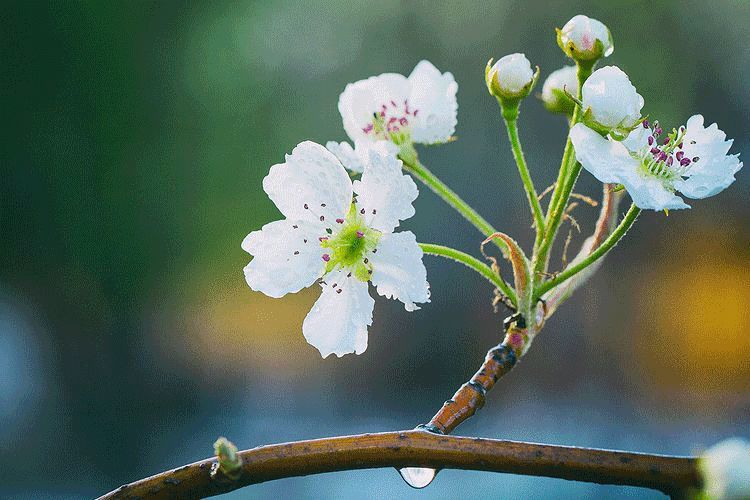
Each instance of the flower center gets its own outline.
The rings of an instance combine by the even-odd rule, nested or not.
[[[350,210],[345,219],[337,219],[336,222],[340,227],[329,235],[324,236],[320,238],[320,244],[325,252],[322,257],[326,264],[326,273],[336,269],[347,269],[358,279],[362,281],[369,281],[373,268],[366,255],[374,250],[381,236],[381,232],[367,226],[361,213],[353,202]]]
[[[374,111],[372,120],[362,129],[365,134],[370,135],[377,139],[389,140],[396,144],[402,144],[408,141],[410,137],[409,129],[410,123],[417,115],[420,110],[411,108],[407,99],[401,104],[391,100],[386,103],[382,104],[379,111]]]
[[[659,178],[669,185],[676,180],[688,174],[692,164],[699,161],[699,157],[687,158],[683,149],[686,128],[674,129],[662,140],[661,146],[658,139],[664,131],[656,121],[652,130],[648,121],[643,121],[643,127],[652,131],[648,138],[648,149],[641,153],[642,174]]]

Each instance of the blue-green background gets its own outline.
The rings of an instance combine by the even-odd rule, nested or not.
[[[422,150],[423,161],[499,228],[530,244],[530,218],[494,100],[487,95],[482,78],[486,60],[521,50],[547,74],[565,63],[553,32],[578,12],[597,18],[609,25],[617,47],[609,62],[625,69],[646,100],[645,112],[672,127],[699,111],[736,139],[733,151],[749,156],[750,1],[659,1],[329,2],[7,1],[0,6],[0,110],[3,123],[0,192],[0,498],[93,497],[128,481],[210,455],[214,438],[225,434],[243,448],[280,441],[405,428],[424,422],[479,365],[488,347],[498,342],[502,315],[492,313],[490,287],[467,269],[427,257],[432,302],[413,314],[392,301],[378,300],[368,349],[363,355],[324,359],[301,336],[301,321],[315,298],[314,290],[274,301],[248,290],[241,271],[249,258],[238,246],[245,234],[280,216],[262,191],[261,180],[299,141],[345,140],[336,103],[346,83],[384,72],[408,73],[422,57],[454,75],[459,85],[458,142]],[[552,319],[523,362],[493,391],[484,410],[458,430],[461,434],[668,453],[692,453],[729,435],[750,436],[750,296],[748,171],[729,190],[684,212],[646,213],[591,282]],[[504,498],[659,498],[653,491],[516,476],[446,470],[424,491],[409,490],[394,471],[379,469],[284,480],[240,490],[232,498],[450,498],[484,496]],[[565,136],[565,120],[547,114],[535,98],[522,107],[521,135],[539,190],[553,181]],[[449,244],[477,255],[480,235],[423,188],[415,217],[404,224],[423,241]],[[581,206],[574,214],[588,233],[596,212]],[[585,172],[577,190],[598,197],[599,187]]]

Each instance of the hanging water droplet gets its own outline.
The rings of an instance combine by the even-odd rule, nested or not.
[[[437,473],[436,469],[416,467],[403,467],[405,468],[398,469],[398,471],[404,481],[410,486],[416,489],[422,489],[429,485],[434,479]]]

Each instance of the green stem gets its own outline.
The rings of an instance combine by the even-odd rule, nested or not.
[[[563,271],[554,278],[540,285],[535,292],[537,297],[540,298],[547,292],[553,288],[561,284],[586,268],[602,257],[612,248],[616,245],[634,223],[641,211],[635,204],[632,204],[624,218],[606,240],[595,250],[585,258],[576,264],[571,266]]]
[[[400,157],[404,164],[404,168],[427,186],[458,212],[481,232],[485,237],[489,237],[498,231],[453,191],[423,165],[419,161],[416,157],[416,154],[410,155],[401,154]],[[508,251],[506,244],[502,240],[496,239],[492,240],[506,255]]]
[[[576,163],[572,142],[568,136],[563,154],[559,173],[549,205],[545,221],[545,232],[543,240],[534,258],[534,278],[535,282],[541,279],[546,271],[549,261],[549,255],[564,214],[575,180],[580,172],[580,167]],[[578,91],[577,98],[581,99],[583,84],[593,71],[593,65],[585,65],[577,62]],[[580,121],[583,112],[580,106],[576,105],[570,124],[570,128]],[[572,176],[573,182],[568,182]]]
[[[517,298],[513,289],[496,273],[487,265],[470,255],[452,248],[440,245],[423,243],[418,244],[426,254],[439,256],[450,259],[463,264],[475,271],[485,278],[499,289],[506,296],[511,300],[514,305],[517,305]]]
[[[522,150],[518,133],[517,123],[517,119],[505,119],[506,127],[514,158],[516,162],[526,193],[527,198],[533,215],[536,229],[536,234],[535,247],[541,243],[544,233],[544,218],[540,203]]]

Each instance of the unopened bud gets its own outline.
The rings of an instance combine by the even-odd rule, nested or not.
[[[551,112],[572,114],[575,107],[575,102],[570,98],[568,94],[575,96],[577,95],[578,87],[577,68],[574,66],[567,66],[553,72],[548,76],[543,85],[541,97],[546,108]]]
[[[626,74],[616,66],[607,66],[596,71],[587,79],[582,88],[582,107],[584,111],[584,123],[601,132],[616,131],[620,133],[628,132],[640,122],[642,109],[644,102],[643,97],[639,95]]]
[[[615,50],[609,29],[601,22],[583,15],[577,15],[565,24],[563,28],[557,30],[557,40],[560,47],[569,57],[577,61],[595,61],[603,57],[609,56]]]

